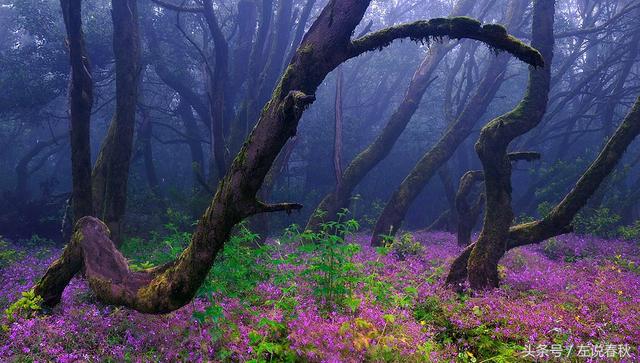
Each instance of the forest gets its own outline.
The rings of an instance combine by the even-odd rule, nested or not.
[[[0,362],[640,362],[640,143],[634,142],[640,130],[640,0],[0,0],[0,351]]]

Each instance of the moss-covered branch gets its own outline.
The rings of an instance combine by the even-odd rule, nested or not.
[[[443,37],[448,37],[454,39],[475,39],[488,45],[494,51],[505,51],[524,62],[536,67],[541,67],[545,64],[543,58],[539,52],[516,38],[508,34],[507,30],[503,26],[495,24],[487,24],[483,25],[477,20],[467,17],[460,16],[448,18],[437,18],[426,21],[418,21],[390,27],[371,33],[352,42],[350,52],[355,56],[370,51],[379,50],[391,44],[394,40],[408,38],[415,41],[425,41],[438,40]]]

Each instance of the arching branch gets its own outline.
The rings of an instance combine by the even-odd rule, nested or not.
[[[473,39],[483,42],[495,51],[505,51],[524,62],[536,67],[544,67],[544,61],[539,52],[509,34],[503,26],[495,24],[489,24],[483,25],[476,20],[466,17],[453,17],[449,18],[437,18],[426,21],[418,21],[399,25],[380,30],[357,39],[352,42],[350,52],[355,56],[370,51],[383,48],[391,44],[394,40],[408,38],[415,41],[423,41],[436,40],[445,36],[454,39],[460,39],[464,38]]]

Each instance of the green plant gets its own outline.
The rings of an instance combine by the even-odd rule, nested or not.
[[[627,240],[636,241],[640,241],[640,220],[636,220],[634,224],[627,226],[623,226],[619,227],[618,232],[618,233],[623,239]]]
[[[273,271],[270,256],[271,246],[265,245],[254,247],[259,236],[248,229],[245,222],[239,224],[237,231],[224,246],[222,253],[219,253],[206,281],[199,291],[200,295],[219,293],[226,296],[241,297],[253,292],[254,287],[260,282],[268,279]]]
[[[257,327],[267,331],[262,334],[254,330],[249,333],[249,342],[253,349],[255,358],[249,361],[255,363],[271,362],[275,361],[280,362],[296,362],[296,353],[290,348],[290,344],[287,338],[287,328],[285,324],[266,318],[261,318]]]
[[[345,238],[358,230],[359,226],[358,222],[353,219],[346,219],[348,211],[344,209],[337,214],[337,220],[323,223],[319,232],[306,231],[297,236],[304,243],[297,248],[300,253],[309,257],[307,268],[303,271],[303,275],[311,279],[315,287],[314,292],[326,311],[334,310],[339,307],[346,307],[353,310],[360,304],[352,298],[352,291],[358,281],[357,275],[360,269],[353,261],[353,257],[360,251],[360,246],[356,244],[345,243]]]
[[[22,293],[22,297],[20,298],[5,310],[5,314],[9,322],[13,322],[19,317],[30,318],[36,315],[38,311],[42,309],[43,300],[41,296],[35,294],[35,292],[31,289]]]
[[[11,247],[7,241],[3,240],[0,235],[0,268],[6,267],[23,258],[24,256],[24,252],[16,250]]]
[[[515,342],[498,338],[493,327],[483,324],[468,328],[462,328],[450,321],[449,312],[443,306],[441,301],[435,296],[430,296],[414,307],[414,317],[423,324],[430,324],[440,328],[433,341],[429,344],[428,350],[439,350],[452,343],[466,347],[465,351],[458,354],[456,362],[517,362],[524,348]],[[470,313],[478,317],[483,316],[483,310],[478,306],[472,306]],[[468,308],[467,297],[463,297],[458,303],[458,309]]]
[[[191,233],[180,229],[180,225],[170,222],[165,224],[161,232],[153,231],[149,239],[144,239],[137,237],[126,238],[120,249],[123,254],[132,261],[129,266],[133,270],[138,270],[160,265],[174,260],[184,250],[191,240]],[[179,218],[175,216],[171,218]]]
[[[575,227],[575,232],[583,234],[589,234],[607,238],[615,236],[618,229],[617,226],[621,218],[620,216],[612,212],[607,208],[600,208],[587,212],[581,212],[575,217],[573,223]]]
[[[389,236],[383,236],[383,241],[388,249],[393,252],[403,261],[406,257],[413,256],[420,254],[424,249],[424,248],[420,242],[416,241],[411,233],[404,233],[398,238],[393,238],[389,239]]]

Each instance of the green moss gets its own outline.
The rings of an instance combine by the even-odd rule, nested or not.
[[[498,24],[486,24],[482,27],[485,32],[491,33],[497,36],[504,37],[506,37],[508,33],[506,28],[502,25]],[[520,42],[520,41],[514,38],[514,40]]]
[[[310,54],[313,50],[313,46],[309,43],[307,43],[298,48],[297,53],[300,55]]]
[[[450,23],[451,21],[451,26],[461,30],[465,32],[475,32],[479,31],[481,27],[481,23],[477,20],[469,17],[462,16],[455,17],[449,18]]]

